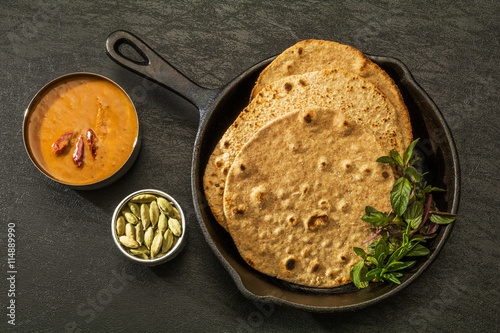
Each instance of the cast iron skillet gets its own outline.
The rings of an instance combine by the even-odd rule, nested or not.
[[[267,59],[251,67],[227,84],[217,89],[207,89],[199,86],[180,73],[142,41],[131,33],[124,31],[117,31],[110,34],[106,42],[106,49],[109,56],[120,65],[169,89],[183,97],[197,107],[200,113],[200,121],[193,154],[191,174],[191,182],[194,205],[197,217],[207,242],[229,273],[242,293],[250,299],[271,302],[317,312],[335,312],[360,309],[384,300],[402,290],[418,277],[432,262],[438,254],[451,232],[453,224],[441,227],[438,235],[430,245],[432,252],[428,257],[421,260],[402,280],[402,285],[388,284],[372,284],[367,288],[358,291],[352,284],[330,289],[307,288],[278,280],[262,274],[249,267],[240,256],[228,233],[218,224],[212,215],[205,198],[202,181],[205,166],[214,147],[225,131],[248,102],[251,90],[259,74],[275,57]],[[428,180],[432,185],[446,188],[447,192],[435,199],[441,210],[456,213],[458,208],[460,180],[458,156],[451,134],[440,112],[432,101],[414,80],[404,64],[393,58],[374,56],[368,56],[390,75],[399,87],[409,110],[415,137],[421,138],[416,150],[422,158],[422,168],[431,171],[432,178]],[[126,44],[132,47],[140,57],[139,61],[126,56],[120,48]]]

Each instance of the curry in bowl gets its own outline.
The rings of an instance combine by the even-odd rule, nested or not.
[[[128,95],[117,85],[109,79],[95,74],[78,73],[62,77],[45,86],[34,99],[27,110],[25,121],[25,144],[31,159],[41,171],[54,180],[71,185],[83,185],[97,183],[110,177],[119,171],[131,156],[137,144],[139,129],[138,119],[134,105]]]

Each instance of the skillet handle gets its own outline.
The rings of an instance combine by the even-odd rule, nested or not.
[[[201,112],[205,111],[212,100],[217,94],[217,90],[208,89],[200,86],[189,79],[171,65],[140,39],[131,33],[123,30],[119,30],[110,34],[106,41],[106,50],[109,57],[118,64],[136,73],[165,87],[181,96],[196,106]],[[120,49],[125,44],[131,46],[137,53],[142,60],[138,60],[132,59],[123,54]]]

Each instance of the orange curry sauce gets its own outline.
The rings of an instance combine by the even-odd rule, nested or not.
[[[53,86],[41,96],[37,103],[32,106],[27,123],[28,146],[38,166],[54,179],[68,184],[79,185],[94,183],[107,178],[120,169],[130,156],[135,146],[138,135],[138,121],[136,111],[129,97],[117,86],[106,79],[84,74],[64,79]],[[63,134],[72,131],[73,135],[67,147],[59,153],[54,152],[53,145]],[[84,140],[83,162],[78,168],[73,161],[73,156],[80,134]],[[87,129],[92,129],[95,134],[96,158],[92,156],[87,139]]]

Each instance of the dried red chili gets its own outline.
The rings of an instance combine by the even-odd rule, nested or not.
[[[54,154],[58,154],[64,151],[67,146],[68,146],[73,135],[73,131],[72,131],[64,133],[52,146]]]
[[[73,158],[74,164],[78,167],[82,166],[83,160],[84,142],[83,135],[80,135],[73,154]]]
[[[96,135],[93,130],[89,128],[87,131],[87,140],[92,157],[95,159],[96,155],[96,144],[95,146]]]

